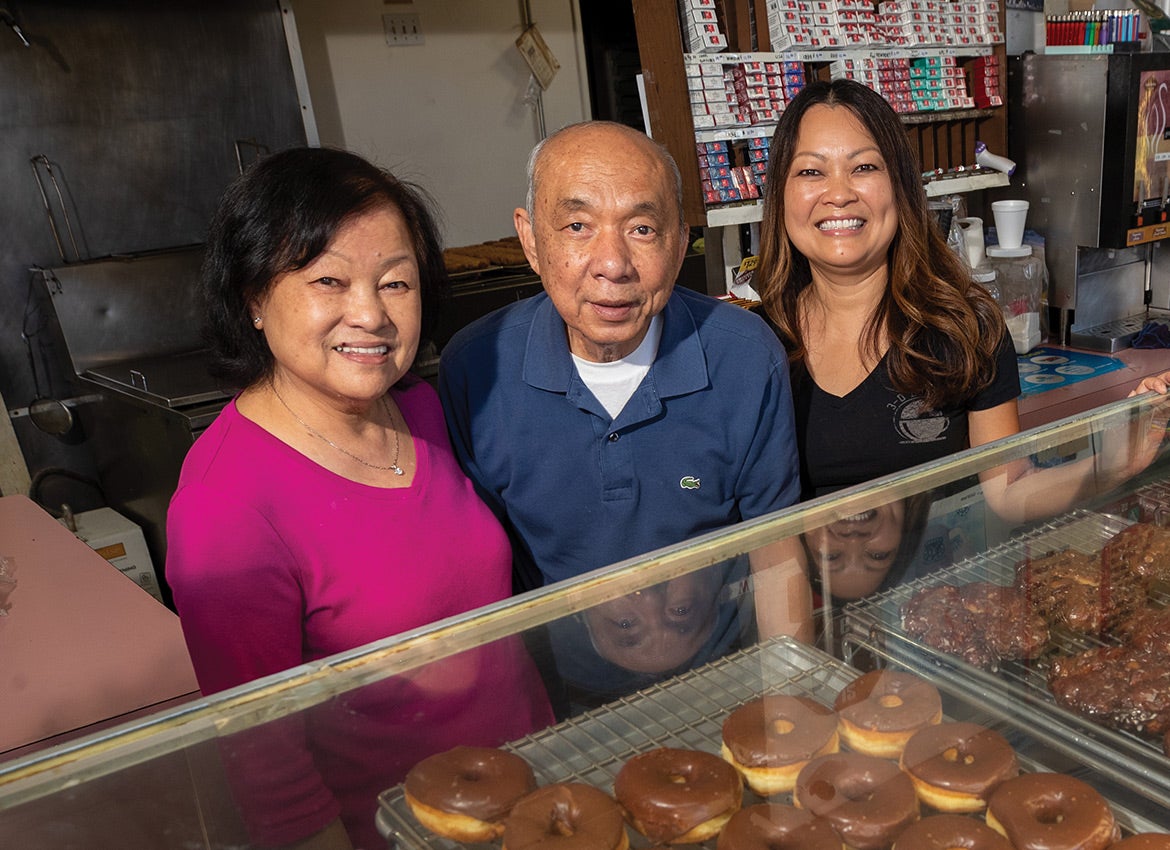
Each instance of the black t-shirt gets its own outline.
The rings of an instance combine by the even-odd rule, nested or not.
[[[802,363],[792,367],[792,385],[802,478],[802,499],[807,499],[886,475],[966,449],[969,445],[967,411],[990,409],[1019,396],[1020,390],[1017,360],[1010,335],[1005,333],[997,350],[995,378],[989,386],[960,405],[940,412],[928,410],[919,396],[907,396],[893,390],[884,357],[865,380],[845,397],[838,397],[819,389]]]

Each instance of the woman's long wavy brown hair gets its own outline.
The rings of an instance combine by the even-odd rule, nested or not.
[[[801,363],[807,354],[799,319],[799,296],[813,282],[809,262],[791,243],[784,225],[784,193],[802,118],[809,108],[818,104],[850,110],[875,140],[890,175],[900,225],[888,250],[888,287],[860,342],[862,353],[879,357],[883,329],[889,340],[887,367],[895,390],[910,395],[921,395],[934,410],[956,405],[988,386],[994,378],[995,352],[1005,330],[1002,312],[988,293],[972,281],[967,268],[948,245],[939,226],[931,218],[921,180],[921,167],[897,114],[881,96],[853,80],[810,83],[785,109],[772,139],[761,229],[760,262],[754,279],[766,311],[777,326],[792,364]]]

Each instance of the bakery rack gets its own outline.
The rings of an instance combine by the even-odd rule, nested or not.
[[[572,718],[506,746],[532,764],[539,785],[565,781],[585,782],[612,794],[613,781],[622,765],[634,754],[665,745],[719,753],[723,718],[735,708],[767,692],[807,696],[831,707],[836,694],[860,672],[820,650],[788,638],[780,638],[725,657],[666,682]],[[1012,717],[995,720],[975,701],[942,688],[946,717],[993,725],[1015,745],[1024,769],[1068,771],[1060,753],[1036,747],[1027,726],[1014,724]],[[448,850],[462,845],[434,835],[417,824],[404,801],[401,784],[382,792],[376,817],[379,831],[396,850]],[[1111,799],[1116,818],[1126,833],[1162,831],[1156,823]],[[632,848],[650,847],[646,839],[629,829]],[[762,801],[745,789],[744,807]],[[790,804],[790,794],[772,799]]]
[[[1109,729],[1057,705],[1046,683],[1051,658],[1105,645],[1111,641],[1054,630],[1047,651],[1033,661],[1003,661],[995,671],[984,670],[933,648],[908,635],[902,628],[901,609],[917,591],[932,587],[986,581],[1004,585],[1013,583],[1016,563],[1068,547],[1089,554],[1099,551],[1110,538],[1131,524],[1129,518],[1080,510],[1042,525],[1010,541],[930,575],[847,605],[842,615],[843,653],[847,659],[858,653],[876,655],[880,661],[906,667],[959,694],[964,694],[997,716],[1027,725],[1032,735],[1053,748],[1074,754],[1111,783],[1153,801],[1164,814],[1170,793],[1170,761],[1155,740],[1124,731]]]

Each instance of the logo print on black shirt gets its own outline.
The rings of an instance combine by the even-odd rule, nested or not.
[[[894,407],[894,421],[895,429],[902,438],[902,443],[928,443],[942,440],[950,422],[942,413],[926,408],[921,396],[900,400]]]

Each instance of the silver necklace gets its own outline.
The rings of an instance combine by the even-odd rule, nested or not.
[[[336,450],[366,467],[380,471],[392,471],[399,476],[406,474],[398,464],[399,452],[399,435],[395,425],[395,418],[386,396],[382,396],[382,403],[389,418],[394,436],[394,455],[391,464],[387,466],[382,466],[371,463],[343,448],[316,430],[297,415],[287,403],[276,389],[275,383],[271,383],[272,389],[278,400],[300,425],[305,428],[308,433],[324,442]]]

